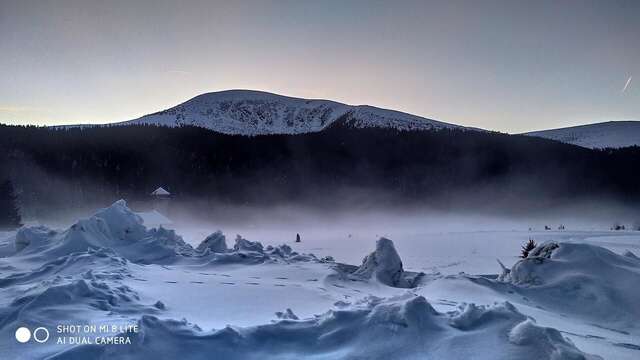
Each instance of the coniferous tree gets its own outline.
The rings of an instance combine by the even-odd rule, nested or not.
[[[536,242],[532,239],[530,238],[526,244],[521,247],[521,258],[527,258],[530,252],[537,246]]]
[[[5,229],[12,229],[21,226],[21,218],[13,185],[11,181],[7,180],[0,184],[0,228]]]

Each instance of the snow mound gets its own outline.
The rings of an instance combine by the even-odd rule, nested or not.
[[[234,247],[229,249],[226,243],[226,238],[222,232],[218,231],[205,238],[196,249],[207,260],[209,264],[249,264],[272,263],[284,262],[285,263],[301,261],[323,261],[318,259],[312,254],[301,254],[296,252],[289,246],[285,244],[274,246],[268,245],[265,248],[261,242],[248,240],[239,235],[236,236]]]
[[[88,249],[108,248],[113,250],[121,256],[131,261],[140,263],[169,262],[173,260],[179,255],[193,255],[193,249],[179,236],[172,230],[162,228],[155,228],[148,230],[143,224],[142,218],[128,208],[124,200],[119,200],[110,206],[99,211],[89,218],[80,220],[63,232],[57,232],[44,227],[38,227],[34,228],[24,227],[16,233],[15,246],[18,254],[22,256],[31,255],[49,259],[75,252],[84,252]]]
[[[461,305],[456,313],[450,318],[450,325],[461,330],[472,330],[484,324],[492,321],[496,319],[511,319],[515,321],[523,321],[527,318],[516,310],[518,309],[508,302],[502,304],[486,305],[477,305],[473,303],[465,304]]]
[[[215,253],[224,253],[228,251],[225,235],[220,231],[216,231],[216,232],[206,237],[198,246],[195,250],[202,252],[206,250]]]
[[[44,226],[35,226],[33,227],[23,227],[18,230],[15,236],[14,247],[15,251],[17,252],[21,251],[27,247],[37,248],[41,248],[46,246],[49,242],[49,238],[56,234],[56,232]]]
[[[591,357],[581,352],[557,333],[529,322],[514,307],[503,307],[504,316],[486,316],[474,321],[473,330],[461,330],[449,325],[449,315],[437,313],[424,297],[408,294],[394,298],[384,299],[370,297],[353,305],[301,320],[296,320],[288,310],[283,319],[268,324],[243,328],[229,327],[218,330],[204,331],[199,327],[186,321],[162,320],[152,316],[143,316],[139,322],[140,332],[134,335],[131,346],[108,346],[84,345],[73,348],[52,357],[52,359],[98,358],[121,359],[144,359],[163,358],[200,359],[214,355],[218,358],[231,359],[289,359],[310,358],[319,359],[421,359],[425,358],[524,359],[559,359],[559,355],[572,359],[586,359]],[[501,307],[485,309],[487,314]]]
[[[626,250],[624,254],[622,255],[624,256],[638,260],[640,260],[640,258],[632,252],[630,250]]]
[[[509,341],[517,345],[528,345],[536,348],[541,358],[546,358],[556,360],[585,359],[584,354],[577,350],[573,344],[567,339],[565,339],[559,331],[553,328],[537,326],[532,319],[527,319],[514,327],[509,333]]]
[[[382,237],[376,243],[376,247],[375,251],[368,255],[363,260],[362,265],[355,270],[352,274],[353,276],[365,279],[375,279],[381,283],[389,286],[405,288],[414,287],[419,276],[416,277],[415,273],[408,273],[404,271],[401,259],[396,250],[392,240]]]
[[[27,324],[47,327],[51,329],[60,324],[76,324],[85,322],[99,314],[106,316],[120,314],[158,314],[163,310],[151,304],[143,304],[137,292],[128,286],[108,279],[103,281],[89,271],[74,278],[55,276],[47,280],[36,283],[21,291],[17,291],[15,299],[0,310],[0,332],[4,336],[17,327]],[[10,289],[15,293],[17,289]]]
[[[233,248],[229,249],[226,243],[226,237],[219,231],[208,236],[195,250],[172,230],[161,227],[148,229],[143,225],[142,218],[128,208],[124,200],[119,200],[109,207],[98,211],[91,217],[80,220],[64,231],[55,231],[45,227],[23,227],[16,233],[14,243],[15,252],[11,255],[46,262],[76,253],[84,253],[101,249],[109,249],[114,255],[135,263],[143,264],[200,263],[204,262],[215,263],[253,264],[269,262],[320,261],[312,254],[299,254],[286,245],[264,247],[260,242],[247,240],[238,235]]]
[[[86,274],[86,278],[103,280],[107,279],[112,280],[122,280],[125,276],[130,276],[130,272],[127,260],[116,255],[114,251],[109,249],[100,248],[96,250],[91,250],[84,252],[73,253],[51,260],[45,262],[41,265],[33,270],[15,273],[0,279],[0,287],[7,287],[13,285],[22,285],[37,281],[45,281],[53,277],[68,276],[72,276],[82,273]]]
[[[257,253],[264,254],[264,247],[260,242],[256,241],[250,241],[241,237],[241,236],[237,234],[233,250],[236,252],[251,253]]]
[[[108,284],[95,279],[81,279],[66,283],[55,285],[48,285],[44,291],[39,287],[30,290],[28,294],[15,300],[12,305],[20,305],[21,312],[31,312],[37,309],[63,304],[64,305],[89,306],[101,310],[108,311],[122,303],[129,303],[139,299],[137,294],[127,286],[123,285],[113,288]],[[61,282],[62,278],[56,278],[53,282]],[[30,316],[34,314],[27,314]]]
[[[514,286],[514,290],[541,304],[564,312],[583,315],[594,321],[608,321],[634,327],[640,317],[640,287],[640,260],[632,257],[620,255],[602,247],[581,243],[564,243],[548,242],[539,245],[530,252],[529,256],[517,262],[498,279]]]

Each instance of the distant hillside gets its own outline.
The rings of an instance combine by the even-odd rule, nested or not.
[[[600,123],[562,128],[549,130],[530,132],[524,135],[541,137],[584,147],[593,149],[600,148],[619,148],[631,146],[640,146],[640,121],[611,121]]]

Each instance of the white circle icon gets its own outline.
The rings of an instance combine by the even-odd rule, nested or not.
[[[48,340],[50,335],[48,329],[47,329],[43,327],[39,327],[34,330],[33,335],[34,340],[39,343],[43,343],[47,341]],[[37,335],[40,333],[44,333],[44,335]]]
[[[25,343],[29,341],[31,337],[31,333],[29,329],[25,327],[21,327],[16,330],[15,335],[16,340],[21,343]]]

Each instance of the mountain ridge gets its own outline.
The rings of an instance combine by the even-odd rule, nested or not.
[[[631,146],[640,146],[640,121],[625,120],[623,121],[611,121],[545,130],[536,131],[524,133],[522,135],[541,137],[592,149],[613,148],[619,148]]]
[[[340,123],[346,126],[358,128],[374,127],[385,128],[394,128],[398,130],[432,130],[456,128],[461,129],[480,130],[443,122],[389,109],[384,109],[368,105],[350,105],[329,100],[299,98],[252,90],[228,90],[201,94],[173,107],[135,119],[111,124],[116,125],[149,124],[173,127],[185,125],[198,126],[226,134],[253,135],[282,134],[297,134],[322,131],[333,124]]]

